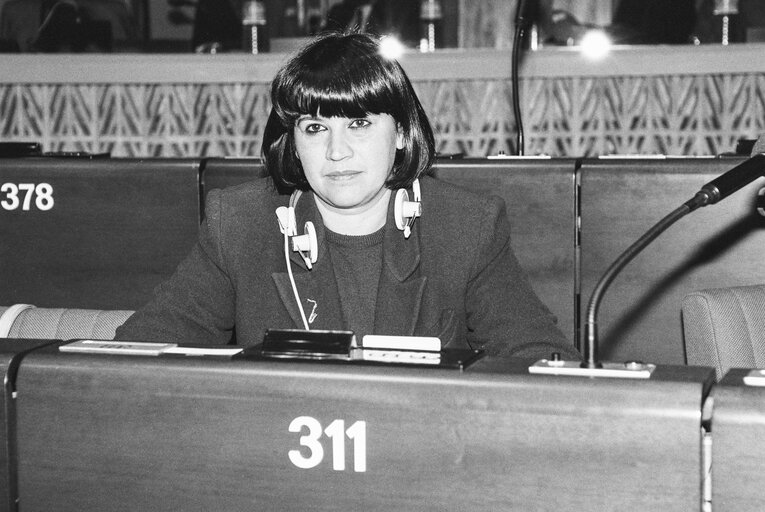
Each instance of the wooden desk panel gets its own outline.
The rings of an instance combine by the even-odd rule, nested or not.
[[[35,348],[52,343],[52,340],[23,339],[15,339],[3,338],[0,342],[0,374],[3,378],[3,386],[0,395],[0,512],[16,511],[18,494],[17,481],[17,459],[15,403],[14,397],[15,385],[15,377],[21,359],[26,352]]]
[[[712,506],[714,511],[758,512],[765,509],[765,407],[765,388],[748,386],[743,383],[743,378],[749,371],[742,369],[732,369],[711,392],[714,399],[712,426]]]
[[[709,368],[661,368],[650,382],[561,378],[529,375],[522,365],[505,374],[439,370],[288,363],[274,363],[186,358],[75,355],[38,352],[25,357],[18,378],[19,486],[23,511],[74,510],[428,510],[583,510],[697,510],[700,502],[700,403],[714,373]],[[300,444],[312,423],[322,455],[302,469],[291,462],[289,452],[298,449],[303,460],[320,451]],[[296,421],[307,427],[290,433],[289,425]],[[345,469],[332,469],[343,460]]]

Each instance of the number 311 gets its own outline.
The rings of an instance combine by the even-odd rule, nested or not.
[[[324,457],[324,449],[320,441],[323,433],[332,441],[332,466],[335,471],[345,471],[345,436],[353,441],[353,468],[355,472],[366,472],[366,421],[356,421],[346,430],[344,420],[337,419],[332,421],[324,430],[318,420],[309,416],[302,416],[294,419],[289,426],[289,431],[299,433],[307,428],[307,434],[300,436],[300,445],[308,448],[309,454],[306,458],[299,450],[290,450],[288,454],[291,462],[300,469],[309,469],[315,467],[321,463]]]

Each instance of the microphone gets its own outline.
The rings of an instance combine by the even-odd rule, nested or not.
[[[763,167],[765,160],[765,136],[761,136],[758,140],[753,149],[751,157],[741,164],[706,184],[700,190],[709,196],[708,204],[713,204],[725,198],[763,175]]]
[[[618,257],[606,271],[595,286],[588,304],[584,338],[586,360],[580,366],[588,369],[603,368],[598,358],[597,317],[599,305],[609,285],[618,274],[631,260],[664,231],[682,217],[701,207],[715,204],[759,178],[765,176],[765,136],[761,136],[754,145],[751,157],[744,162],[706,184],[689,200],[657,223]]]

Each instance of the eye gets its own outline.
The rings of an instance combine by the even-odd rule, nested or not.
[[[305,133],[312,134],[318,133],[327,129],[324,126],[318,123],[305,123],[302,127],[302,129]]]
[[[364,128],[370,125],[371,125],[371,123],[368,119],[364,118],[359,118],[361,119],[356,119],[352,120],[349,126],[349,127],[353,129],[356,128]]]

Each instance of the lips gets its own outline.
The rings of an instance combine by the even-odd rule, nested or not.
[[[325,178],[337,180],[350,179],[362,173],[360,171],[350,170],[345,171],[335,171],[325,174]]]

